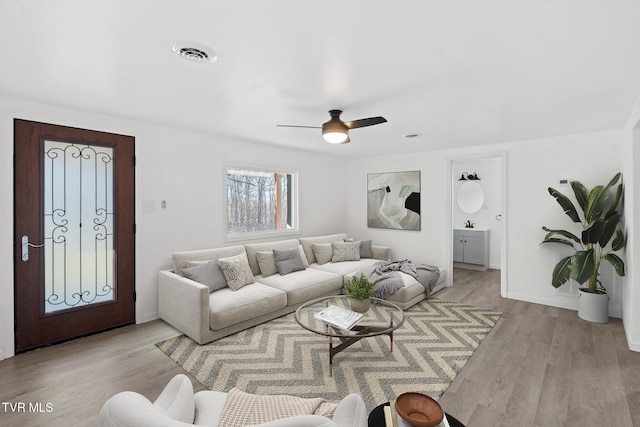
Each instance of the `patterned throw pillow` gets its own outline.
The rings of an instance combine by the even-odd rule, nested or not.
[[[254,283],[254,277],[250,268],[246,254],[241,254],[236,256],[218,259],[218,262],[226,279],[228,286],[233,292],[248,284]]]
[[[371,258],[373,257],[372,252],[372,242],[371,240],[368,240],[364,241],[360,241],[360,258]],[[344,239],[345,242],[354,242],[354,238],[347,238],[349,239]]]
[[[332,262],[356,261],[360,259],[360,242],[332,242]]]
[[[326,243],[322,244],[312,243],[312,249],[315,256],[318,264],[321,265],[330,262],[332,259],[332,247],[331,243]]]

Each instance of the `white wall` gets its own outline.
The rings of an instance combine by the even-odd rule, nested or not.
[[[625,218],[627,229],[626,262],[626,279],[623,291],[623,321],[625,332],[630,348],[636,351],[640,351],[640,293],[638,277],[640,273],[635,266],[640,266],[640,232],[636,232],[640,225],[640,172],[637,167],[640,163],[640,97],[638,97],[630,116],[626,128],[626,149],[624,154],[625,188]]]
[[[502,184],[501,158],[476,158],[465,160],[455,160],[453,166],[453,195],[454,199],[452,227],[457,228],[464,228],[464,224],[469,221],[474,224],[475,228],[490,229],[490,253],[489,262],[490,268],[500,269],[501,259],[501,245],[502,237],[500,220],[496,219],[496,216],[502,214],[502,202],[501,198]],[[480,179],[477,183],[481,186],[484,192],[484,204],[478,212],[470,214],[463,212],[455,202],[458,188],[467,181],[458,181],[463,172],[472,173],[477,173]]]
[[[299,194],[301,234],[306,235],[326,234],[344,231],[346,204],[342,171],[346,169],[344,160],[305,152],[271,147],[128,120],[0,97],[0,199],[4,201],[0,214],[0,359],[12,356],[14,352],[13,317],[13,119],[17,118],[130,135],[136,137],[136,221],[138,226],[136,240],[136,287],[137,291],[136,318],[138,323],[157,318],[157,270],[171,267],[171,253],[175,251],[228,245],[224,241],[224,197],[226,165],[230,163],[279,168],[289,171],[298,171],[300,187],[304,190]],[[152,203],[154,212],[142,211],[142,201]],[[166,210],[159,207],[162,200],[167,202]]]
[[[640,120],[628,136],[628,141],[626,147],[625,164],[624,168],[625,174],[625,219],[627,236],[626,255],[626,279],[624,288],[622,292],[623,297],[623,322],[628,343],[632,350],[640,351],[640,290],[637,289],[638,283],[637,275],[640,274],[634,266],[640,265],[640,234],[635,231],[640,220],[640,174],[633,165],[640,165]]]
[[[374,244],[392,246],[392,258],[397,259],[408,258],[416,262],[427,263],[442,266],[446,265],[448,255],[442,250],[442,243],[450,234],[446,228],[448,214],[446,208],[448,201],[446,190],[450,179],[447,175],[447,166],[445,158],[441,152],[381,157],[377,157],[354,159],[348,166],[347,184],[348,214],[347,232],[356,239],[365,238],[372,239]],[[421,230],[417,231],[371,228],[367,228],[367,173],[410,171],[421,170]]]
[[[474,147],[473,154],[506,152],[506,159],[507,211],[502,213],[507,223],[506,244],[508,248],[506,274],[506,297],[537,303],[577,310],[577,298],[556,295],[556,291],[550,284],[551,273],[557,261],[557,251],[550,246],[538,246],[544,236],[543,225],[561,228],[569,226],[558,204],[547,192],[547,186],[558,186],[559,179],[579,179],[588,187],[606,182],[623,167],[625,131],[609,131],[478,147]],[[355,237],[364,236],[372,237],[374,241],[394,248],[393,256],[446,267],[451,265],[451,236],[447,226],[449,180],[447,163],[453,158],[472,153],[469,149],[418,153],[388,157],[376,157],[354,160],[349,164],[348,215],[347,231]],[[384,172],[420,169],[422,182],[422,230],[418,231],[368,229],[366,222],[366,173]],[[622,313],[619,299],[610,305],[611,315],[619,317]],[[619,292],[617,282],[615,291]]]
[[[556,248],[551,245],[538,246],[545,234],[541,227],[569,229],[575,226],[548,192],[546,187],[553,187],[568,195],[573,194],[570,185],[559,185],[560,179],[579,180],[588,188],[608,182],[616,172],[623,171],[624,131],[611,131],[552,138],[522,143],[513,146],[509,151],[509,189],[508,194],[509,216],[509,297],[523,300],[572,309],[577,309],[577,298],[559,295],[550,284],[551,272],[563,247]],[[614,296],[610,306],[610,315],[621,317],[620,278],[607,288]]]

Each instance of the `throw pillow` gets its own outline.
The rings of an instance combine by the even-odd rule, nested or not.
[[[300,256],[304,265],[305,268],[309,266],[309,264],[303,248],[302,245],[299,245],[298,247],[300,254]]]
[[[371,240],[368,240],[364,241],[360,241],[360,258],[371,258],[373,257],[372,252],[372,242]]]
[[[201,263],[195,262],[187,262],[187,265],[196,264],[181,270],[183,276],[209,287],[209,291],[210,293],[227,287],[227,283],[224,275],[217,261],[209,261]]]
[[[334,262],[355,261],[360,260],[360,242],[332,242],[332,257],[331,261]]]
[[[285,275],[297,271],[305,270],[305,267],[301,258],[300,253],[298,247],[293,249],[285,250],[273,250],[274,257],[277,268],[280,275]]]
[[[372,242],[371,240],[367,240],[365,241],[360,241],[360,258],[373,258],[371,246],[372,248]],[[344,239],[345,242],[354,242],[354,238],[347,238],[349,239]]]
[[[274,257],[273,251],[257,251],[256,256],[260,269],[262,276],[266,278],[278,272]]]
[[[226,279],[228,286],[233,292],[248,284],[254,283],[254,277],[250,268],[246,254],[240,254],[232,257],[222,258],[218,259],[218,262]]]
[[[318,264],[321,265],[330,262],[332,259],[332,247],[331,243],[317,244],[312,244],[312,249],[315,256]]]

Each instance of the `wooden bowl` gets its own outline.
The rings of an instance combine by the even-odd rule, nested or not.
[[[444,413],[438,402],[426,395],[414,392],[410,392],[399,395],[395,403],[397,413],[410,424],[416,427],[434,427],[443,421]]]

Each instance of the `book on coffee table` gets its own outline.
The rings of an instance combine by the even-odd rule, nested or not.
[[[351,310],[333,305],[330,305],[313,316],[316,319],[343,330],[349,330],[359,322],[363,316],[361,313],[358,313]]]

